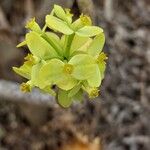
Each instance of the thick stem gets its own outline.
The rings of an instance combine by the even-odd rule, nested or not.
[[[42,30],[42,32],[45,32],[46,31],[47,25],[45,24]]]
[[[70,55],[70,50],[73,39],[75,35],[76,34],[70,34],[72,35],[67,35],[65,41],[65,57],[68,59]]]
[[[53,107],[57,105],[55,101],[55,98],[47,94],[43,94],[38,91],[40,90],[33,90],[33,92],[29,93],[22,93],[19,89],[19,84],[13,82],[2,80],[0,80],[0,101],[4,101],[17,102],[19,105],[20,110],[22,113],[30,123],[30,124],[34,126],[38,126],[45,123],[47,121],[47,117],[48,107],[51,106]]]
[[[42,36],[55,50],[60,57],[62,58],[62,54],[63,50],[60,46],[56,45],[58,44],[54,42],[56,41],[54,41],[48,37],[44,32],[42,35]]]

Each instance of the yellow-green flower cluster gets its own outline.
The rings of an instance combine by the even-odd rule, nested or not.
[[[104,76],[105,67],[106,65],[105,61],[107,58],[105,54],[102,50],[105,42],[105,36],[102,28],[95,26],[93,26],[90,17],[82,14],[76,21],[72,21],[73,14],[71,14],[69,9],[64,9],[58,5],[54,5],[54,9],[52,10],[51,14],[46,16],[45,25],[42,30],[36,22],[34,18],[26,24],[26,28],[30,30],[30,32],[26,34],[24,41],[16,46],[19,47],[27,45],[29,49],[30,53],[25,57],[25,61],[23,65],[19,68],[13,67],[14,71],[20,75],[28,79],[27,83],[23,83],[21,86],[21,90],[25,92],[31,91],[33,87],[37,87],[45,92],[49,93],[54,96],[56,96],[55,92],[51,87],[55,84],[58,88],[57,99],[59,104],[64,107],[68,107],[72,104],[73,100],[78,100],[82,98],[84,91],[87,92],[90,98],[96,98],[99,94],[99,87]],[[46,30],[48,27],[52,32]]]

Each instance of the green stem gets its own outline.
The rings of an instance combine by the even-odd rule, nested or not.
[[[46,32],[45,31],[47,27],[46,23],[42,30],[42,32]]]
[[[70,34],[72,35],[67,35],[65,41],[65,57],[68,59],[70,55],[70,50],[73,39],[75,35],[76,34]]]
[[[42,35],[42,36],[55,50],[60,57],[62,57],[62,53],[61,52],[63,51],[61,47],[56,44],[55,41],[54,41],[48,37],[44,32]]]

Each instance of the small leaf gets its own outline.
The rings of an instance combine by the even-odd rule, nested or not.
[[[70,92],[69,90],[68,97],[72,97],[78,93],[81,87],[81,84],[76,85],[72,90],[71,88]]]
[[[102,33],[98,35],[93,39],[93,41],[88,48],[88,50],[87,50],[90,55],[95,56],[99,54],[102,50],[105,42],[105,37],[104,33]]]
[[[74,31],[67,25],[67,23],[53,16],[49,15],[47,15],[46,18],[46,22],[47,26],[53,30],[55,30],[67,35],[69,35],[73,34]]]
[[[73,30],[76,31],[85,26],[82,24],[82,22],[80,18],[78,19],[71,24],[73,25],[71,25]]]
[[[95,72],[96,64],[94,58],[89,55],[85,54],[81,54],[73,56],[69,62],[70,65],[71,63],[74,67],[74,69],[72,75],[73,77],[79,80],[85,80],[91,77]]]
[[[76,66],[83,64],[81,65],[91,64],[95,63],[95,59],[91,56],[87,54],[77,54],[79,55],[75,55],[74,58],[73,56],[69,62],[69,64],[73,64],[71,65]]]
[[[61,45],[64,49],[65,45],[65,40],[67,36],[68,35],[62,35],[60,42]]]
[[[74,52],[70,55],[70,59],[71,58],[76,55],[81,54],[88,54],[86,52],[82,51],[76,51]]]
[[[25,78],[30,79],[31,79],[31,70],[33,65],[27,62],[25,62],[20,68],[14,67],[13,68],[14,71],[18,74]]]
[[[83,90],[81,89],[77,92],[79,93],[77,93],[73,96],[73,100],[81,102],[83,101]]]
[[[54,58],[58,57],[58,56],[56,52],[52,46],[46,41],[37,33],[33,31],[29,33],[26,36],[26,38],[27,44],[32,54],[43,59]]]
[[[39,77],[38,79],[39,75],[39,72],[41,68],[43,65],[42,63],[39,63],[37,64],[32,67],[31,78],[31,83],[35,86],[39,86]]]
[[[26,24],[25,28],[29,29],[36,32],[40,34],[41,32],[42,34],[42,31],[39,25],[36,23],[35,18],[32,19]]]
[[[59,90],[58,93],[58,102],[60,105],[61,106],[64,108],[68,108],[72,103],[72,99],[68,97],[68,92],[67,91]]]
[[[56,16],[65,21],[66,21],[66,14],[62,7],[58,5],[54,5],[54,12],[56,15]]]
[[[100,63],[98,64],[101,75],[102,80],[104,77],[104,75],[106,67],[106,63],[104,62],[102,63]]]
[[[76,51],[84,45],[89,39],[89,37],[83,37],[76,35],[75,35],[72,42],[70,52],[71,54]]]
[[[71,76],[72,75],[62,74],[61,78],[60,78],[55,82],[56,84],[59,88],[67,91],[71,89],[75,86],[77,85],[78,81]]]
[[[52,90],[50,86],[46,86],[45,88],[41,89],[44,93],[48,93],[53,96],[56,96],[56,93],[53,89]]]
[[[94,87],[99,87],[101,83],[101,75],[98,65],[95,67],[95,73],[94,73],[92,77],[91,75],[91,77],[87,79],[89,86]]]
[[[74,30],[75,31],[76,31],[85,26],[91,26],[92,24],[91,18],[89,16],[81,14],[79,19],[78,19],[72,23],[72,27]]]
[[[84,26],[84,27],[80,29],[77,31],[76,32],[77,35],[85,37],[91,37],[99,34],[103,32],[103,29],[99,27],[95,26]]]
[[[28,42],[24,41],[20,43],[15,47],[19,48],[27,45],[27,43]]]
[[[72,77],[71,75],[64,72],[64,63],[58,59],[53,59],[51,60],[41,68],[39,78],[40,83],[40,87],[42,88],[48,85],[55,84],[60,88],[64,90],[69,90],[73,88],[77,83],[77,80]]]
[[[46,35],[51,38],[55,39],[55,41],[57,41],[58,44],[60,42],[60,40],[59,36],[52,32],[46,32]]]
[[[61,79],[63,72],[63,68],[64,64],[61,60],[57,59],[54,59],[50,60],[47,64],[43,65],[43,66],[40,71],[39,74],[39,84],[40,88],[44,88],[46,86],[51,85],[55,83],[56,83],[57,80]]]
[[[78,51],[86,52],[87,54],[87,50],[89,46],[92,42],[92,39],[90,37],[83,46],[82,44],[82,47],[79,48]]]
[[[65,12],[62,7],[58,5],[54,5],[54,11],[57,17],[70,24],[72,21],[72,16],[74,16],[70,13],[70,9],[65,9]]]

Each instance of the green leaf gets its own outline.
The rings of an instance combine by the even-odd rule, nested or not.
[[[56,93],[53,89],[52,90],[50,86],[46,86],[45,88],[41,89],[42,92],[47,93],[48,93],[53,96],[56,96]]]
[[[70,52],[71,54],[76,51],[84,45],[89,39],[89,37],[83,37],[76,35],[75,35],[72,42]]]
[[[67,35],[62,35],[60,42],[61,45],[64,49],[65,45],[65,40]]]
[[[56,83],[55,81],[56,84],[59,88],[67,91],[71,89],[75,86],[77,85],[78,81],[75,79],[70,75],[66,74],[62,74],[61,79],[60,77],[57,81],[56,79]]]
[[[71,63],[74,67],[74,69],[72,75],[73,77],[79,80],[85,80],[89,78],[94,75],[95,71],[96,65],[94,58],[89,55],[85,54],[81,54],[73,56],[69,62],[70,65]]]
[[[60,43],[60,39],[59,36],[52,32],[46,32],[46,34],[49,38],[56,39],[54,40],[58,42],[56,43]]]
[[[95,74],[96,66],[95,64],[90,64],[82,65],[83,64],[77,66],[77,68],[76,66],[72,75],[73,77],[79,80],[85,80],[89,78]]]
[[[13,68],[14,71],[18,74],[25,78],[30,79],[31,77],[31,70],[33,65],[31,63],[25,62],[20,68],[14,67]]]
[[[73,25],[71,25],[73,30],[76,31],[83,27],[84,27],[84,26],[80,18],[78,19],[71,24]]]
[[[36,32],[40,34],[42,33],[42,31],[39,25],[36,23],[35,18],[30,19],[32,20],[28,20],[30,21],[26,24],[25,28],[29,29]]]
[[[41,63],[39,63],[35,65],[32,67],[31,77],[31,81],[32,85],[37,86],[39,86],[39,80],[38,76],[39,78],[39,74],[41,67],[44,65]]]
[[[66,35],[69,35],[74,33],[74,32],[67,24],[67,23],[53,16],[49,15],[47,15],[46,18],[46,22],[47,26],[53,30],[59,31],[60,32]]]
[[[50,60],[47,64],[43,65],[43,66],[40,71],[39,74],[39,84],[40,88],[44,88],[46,86],[51,85],[55,83],[56,83],[57,80],[61,79],[63,72],[63,67],[64,63],[61,60],[57,59],[54,59]]]
[[[81,87],[81,84],[76,85],[72,90],[71,88],[70,92],[69,90],[68,97],[72,97],[78,93]]]
[[[79,19],[78,19],[72,23],[72,27],[74,30],[75,31],[76,31],[85,26],[91,26],[92,24],[91,18],[89,16],[81,14]]]
[[[101,75],[98,65],[95,67],[95,72],[94,70],[95,74],[94,72],[93,76],[91,76],[91,77],[87,79],[89,86],[94,87],[99,87],[101,83]]]
[[[103,32],[103,29],[99,27],[95,26],[84,26],[84,27],[80,29],[77,31],[76,32],[77,35],[85,37],[91,37],[99,34]]]
[[[73,88],[77,83],[77,80],[72,77],[71,75],[64,73],[63,68],[64,70],[64,63],[58,59],[53,59],[51,60],[41,68],[39,76],[40,86],[42,88],[48,85],[56,84],[58,87],[64,90],[69,90]]]
[[[87,53],[87,50],[92,41],[92,39],[90,38],[86,41],[87,42],[83,44],[85,45],[81,45],[83,46],[79,48],[78,51]]]
[[[70,59],[71,58],[76,55],[81,54],[88,54],[86,52],[82,51],[76,51],[74,52],[70,55]]]
[[[64,108],[69,108],[67,107],[71,106],[72,102],[72,99],[68,97],[68,92],[63,90],[59,90],[58,93],[58,102],[60,105],[61,106]]]
[[[26,36],[26,38],[27,44],[32,54],[43,59],[47,59],[59,57],[58,56],[56,52],[52,46],[46,41],[37,33],[33,31],[29,33]]]
[[[62,7],[58,5],[54,5],[54,12],[56,15],[56,16],[65,21],[66,21],[66,14]]]
[[[81,102],[83,101],[83,90],[81,89],[73,96],[73,100]]]
[[[28,42],[24,41],[20,43],[15,47],[19,48],[27,45],[27,43]]]
[[[61,6],[57,5],[54,5],[54,11],[56,16],[66,22],[70,24],[72,21],[72,16],[74,16],[70,13],[70,9],[65,9],[65,12],[64,10]]]
[[[105,37],[104,33],[100,33],[102,34],[97,35],[93,40],[89,47],[88,46],[88,50],[87,50],[90,55],[95,56],[99,54],[102,50],[105,42]]]
[[[98,64],[101,75],[102,80],[104,77],[105,72],[106,68],[106,66],[105,62],[100,63]]]

